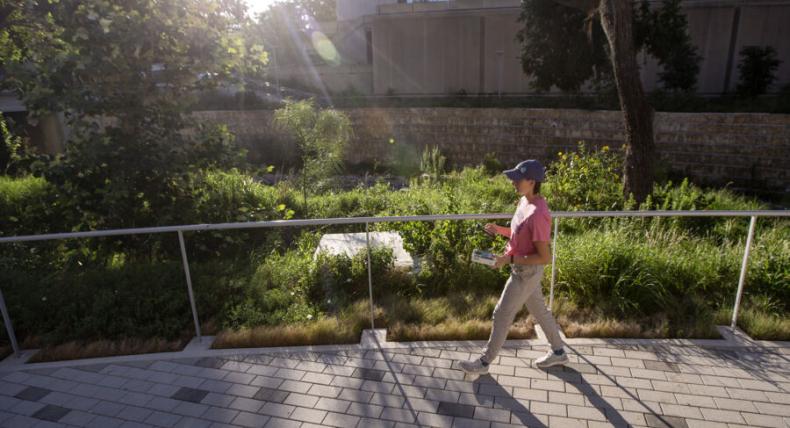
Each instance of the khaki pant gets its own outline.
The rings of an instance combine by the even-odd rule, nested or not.
[[[516,315],[525,304],[529,312],[543,329],[554,351],[563,347],[563,343],[559,333],[559,328],[551,312],[547,309],[541,289],[541,281],[543,274],[543,265],[514,265],[510,276],[506,283],[502,294],[493,312],[493,326],[490,337],[484,351],[483,359],[490,363],[496,358],[507,337],[508,332]]]

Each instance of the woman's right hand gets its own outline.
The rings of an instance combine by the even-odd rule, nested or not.
[[[501,234],[501,230],[499,226],[493,223],[487,223],[484,227],[485,232],[493,236],[497,236],[495,235]]]

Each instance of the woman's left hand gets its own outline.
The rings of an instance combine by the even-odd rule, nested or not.
[[[495,265],[493,267],[494,269],[498,269],[510,263],[510,256],[506,255],[500,255],[496,257]]]

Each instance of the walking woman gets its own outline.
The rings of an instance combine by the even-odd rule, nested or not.
[[[540,186],[545,177],[545,169],[538,160],[527,160],[519,163],[514,169],[504,171],[521,197],[509,228],[491,223],[485,224],[485,232],[494,235],[500,234],[509,238],[504,255],[497,256],[494,268],[498,269],[510,263],[511,274],[505,285],[503,292],[493,312],[493,325],[490,337],[481,357],[476,360],[459,362],[460,368],[467,373],[476,374],[488,373],[488,365],[494,361],[505,341],[510,327],[517,313],[526,304],[528,310],[543,329],[551,345],[551,350],[544,356],[536,359],[536,367],[543,368],[565,364],[568,360],[556,321],[545,305],[541,287],[544,265],[549,263],[551,259],[550,245],[551,215],[546,202],[540,194]]]

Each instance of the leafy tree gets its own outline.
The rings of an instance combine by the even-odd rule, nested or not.
[[[267,60],[263,46],[245,43],[238,30],[246,23],[243,4],[236,0],[212,1],[208,0],[190,1],[186,0],[115,2],[100,0],[83,1],[66,0],[55,2],[19,2],[5,31],[14,46],[5,50],[0,62],[5,78],[2,83],[4,89],[14,90],[32,111],[62,111],[79,120],[86,115],[114,116],[125,126],[139,121],[151,105],[178,109],[188,106],[192,92],[236,79],[240,76],[261,71]]]
[[[554,86],[566,92],[577,92],[587,81],[604,88],[613,78],[606,37],[599,22],[580,10],[552,0],[524,0],[519,20],[524,26],[517,34],[517,39],[521,44],[522,53],[521,57],[523,71],[534,78],[532,87],[545,92]],[[660,8],[652,9],[647,1],[643,0],[633,12],[634,47],[636,51],[643,49],[658,60],[662,69],[658,75],[666,90],[691,91],[696,84],[701,59],[687,32],[687,20],[681,9],[679,0],[663,0]]]
[[[695,88],[699,71],[699,63],[702,59],[688,32],[688,24],[687,19],[680,6],[680,0],[663,0],[660,8],[651,11],[647,0],[642,0],[636,28],[637,34],[641,33],[642,40],[637,40],[636,46],[644,45],[647,52],[658,60],[660,67],[659,78],[666,90],[690,92]]]
[[[12,135],[8,128],[4,117],[0,113],[0,144],[0,169],[0,173],[4,174],[8,174],[13,164],[21,157],[20,153],[24,147],[22,139],[18,136]]]
[[[295,4],[315,20],[320,22],[333,21],[336,19],[336,0],[290,0],[291,3]]]
[[[276,58],[278,65],[300,65],[305,63],[310,57],[313,33],[317,30],[317,22],[333,21],[336,19],[335,0],[284,0],[273,4],[266,10],[257,16],[255,24],[249,28],[250,36],[262,41]]]
[[[27,175],[41,176],[47,165],[50,159],[49,155],[40,153],[36,148],[32,146],[28,138],[16,134],[14,127],[10,125],[5,116],[0,111],[0,175],[4,175],[16,177]]]
[[[635,53],[644,46],[652,54],[657,56],[663,68],[661,78],[666,88],[688,90],[695,86],[699,59],[686,31],[687,25],[677,0],[664,0],[660,9],[653,12],[645,1],[636,9],[633,2],[626,0],[524,0],[520,19],[525,25],[518,37],[522,44],[522,62],[525,72],[536,77],[534,83],[536,88],[545,90],[554,85],[564,90],[576,91],[593,76],[599,81],[606,75],[603,57],[608,55],[612,79],[616,84],[620,106],[624,116],[625,132],[624,192],[626,196],[632,194],[637,202],[643,201],[651,191],[654,175],[655,145],[653,135],[653,110],[645,97]],[[605,38],[598,36],[597,28],[601,28]]]
[[[625,196],[632,195],[637,202],[643,201],[651,192],[654,174],[655,145],[653,135],[653,117],[654,113],[645,96],[640,77],[636,58],[633,2],[626,0],[553,0],[559,3],[582,11],[590,22],[597,16],[608,42],[608,50],[621,108],[624,117],[625,133],[624,191]]]
[[[776,78],[775,71],[781,63],[777,58],[776,50],[770,46],[763,47],[755,46],[746,46],[741,50],[739,54],[741,58],[738,65],[739,75],[739,82],[736,90],[739,96],[752,97],[764,94]]]
[[[275,111],[275,122],[278,126],[294,135],[299,149],[301,160],[301,174],[305,213],[307,213],[307,207],[308,185],[315,190],[320,191],[328,186],[330,178],[339,171],[342,166],[344,151],[346,146],[352,135],[351,123],[348,117],[342,112],[332,109],[316,109],[313,99],[294,102],[287,102],[285,106]]]
[[[49,112],[63,112],[72,130],[65,153],[50,163],[44,176],[58,187],[64,214],[68,212],[73,230],[160,225],[178,222],[189,202],[189,172],[196,168],[236,166],[243,162],[244,152],[235,147],[226,127],[199,124],[187,115],[200,90],[243,81],[244,77],[262,73],[268,59],[262,45],[241,36],[248,23],[241,0],[138,0],[123,2],[99,0],[17,1],[0,3],[0,38],[6,41],[0,49],[0,88],[12,91],[24,101],[32,117]],[[142,253],[150,250],[150,244],[139,242]],[[118,240],[134,241],[136,237],[125,237]]]
[[[524,0],[518,22],[523,22],[523,27],[517,34],[517,39],[521,45],[521,61],[524,72],[534,78],[531,84],[533,88],[542,91],[549,91],[553,85],[566,92],[578,92],[583,84],[591,79],[598,81],[611,79],[611,67],[605,45],[606,41],[599,22],[589,22],[584,12],[549,0]]]

